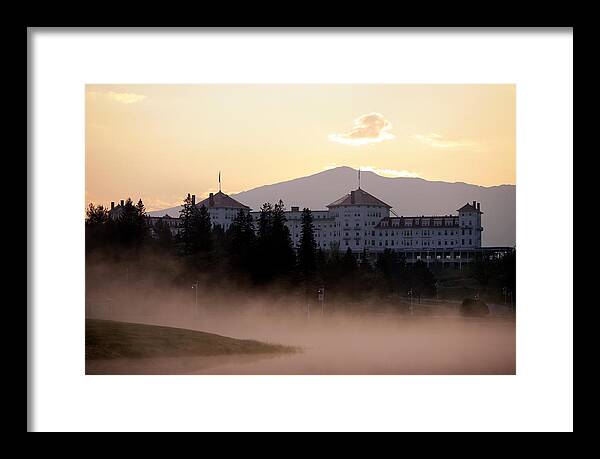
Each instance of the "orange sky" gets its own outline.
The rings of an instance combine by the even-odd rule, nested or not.
[[[233,193],[318,172],[336,166],[360,167],[385,176],[415,176],[430,180],[459,181],[482,185],[515,184],[515,85],[87,85],[86,90],[86,202],[105,204],[129,197],[142,198],[150,211],[179,204],[188,192],[201,197],[217,189],[217,173],[222,170],[223,191]]]

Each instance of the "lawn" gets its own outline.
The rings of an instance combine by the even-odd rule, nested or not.
[[[151,325],[92,319],[86,319],[86,335],[85,339],[86,351],[86,360],[105,359],[160,357],[207,356],[288,352],[294,352],[296,348],[250,340],[241,340],[209,333],[185,329]]]

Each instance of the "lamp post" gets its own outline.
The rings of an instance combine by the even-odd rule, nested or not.
[[[195,299],[194,316],[197,317],[198,313],[198,294],[199,282],[197,279],[196,282],[192,285],[192,289],[194,289],[195,293]]]
[[[410,301],[409,305],[410,303],[409,309],[410,315],[413,315],[413,300],[412,289],[409,289],[408,292],[409,297]]]
[[[322,287],[317,290],[318,295],[318,299],[321,304],[321,314],[323,317],[324,313],[324,287]]]

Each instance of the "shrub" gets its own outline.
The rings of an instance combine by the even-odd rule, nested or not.
[[[485,302],[479,299],[467,298],[463,300],[463,301],[459,309],[461,315],[471,317],[481,317],[489,315],[489,308]]]

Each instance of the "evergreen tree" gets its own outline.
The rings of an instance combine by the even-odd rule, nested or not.
[[[369,261],[368,258],[366,248],[363,248],[363,251],[361,255],[361,261],[360,259],[359,269],[363,274],[372,273],[373,269],[373,267]]]
[[[241,208],[229,228],[226,235],[227,243],[226,242],[227,256],[230,265],[233,270],[249,276],[252,272],[256,242],[256,236],[254,228],[254,220],[251,213]]]
[[[300,273],[304,279],[308,279],[314,276],[316,269],[316,243],[314,238],[313,219],[312,213],[308,208],[304,208],[301,217],[301,228],[300,243],[298,251],[298,266]]]
[[[146,238],[148,228],[143,204],[141,200],[139,200],[137,207],[129,197],[121,208],[117,219],[115,228],[118,242],[126,249],[135,249],[139,248]]]
[[[284,277],[290,273],[293,269],[296,261],[293,246],[289,229],[286,225],[285,206],[281,200],[273,206],[272,219],[272,236],[271,251],[273,259],[273,273],[279,277]]]
[[[180,254],[186,257],[195,259],[195,264],[200,265],[200,258],[205,262],[210,252],[212,245],[211,222],[209,213],[204,205],[199,207],[193,203],[189,194],[184,200],[180,215],[182,223],[178,239],[179,250]]]
[[[86,215],[85,224],[91,226],[98,226],[103,224],[107,222],[109,217],[108,210],[101,205],[96,206],[91,202],[86,210]]]
[[[145,216],[145,207],[143,203],[141,198],[140,198],[136,206],[137,211],[139,216]]]
[[[101,205],[96,206],[91,202],[86,210],[85,227],[86,250],[89,251],[106,246],[108,243],[109,234],[108,227],[109,215],[108,210]]]
[[[342,265],[345,273],[348,274],[352,273],[356,270],[357,266],[356,259],[352,252],[352,250],[348,247],[342,259]]]
[[[319,283],[323,284],[325,276],[327,263],[327,258],[325,252],[320,248],[318,248],[316,256],[316,264],[317,278]]]
[[[171,230],[167,223],[161,219],[155,223],[154,228],[155,233],[157,238],[157,244],[160,248],[164,250],[168,250],[172,247],[173,243],[173,238]]]
[[[412,291],[413,297],[417,298],[420,303],[421,295],[426,295],[431,296],[435,295],[436,286],[435,285],[436,280],[435,277],[431,271],[423,261],[419,260],[413,264],[411,269],[410,284],[410,288]]]
[[[187,197],[184,200],[180,211],[181,227],[177,237],[179,253],[183,256],[189,256],[193,254],[194,250],[194,245],[192,223],[192,215],[194,211],[194,207],[192,203],[191,195],[188,193]]]
[[[201,252],[208,253],[212,248],[212,233],[211,235],[212,225],[210,215],[207,208],[203,205],[201,207],[193,206],[192,219],[192,226],[196,248],[196,252]]]
[[[273,208],[270,203],[265,203],[261,206],[258,224],[256,247],[256,261],[254,273],[255,280],[259,282],[265,282],[270,280],[273,268],[272,261],[273,254],[271,249],[272,239],[272,232]]]

